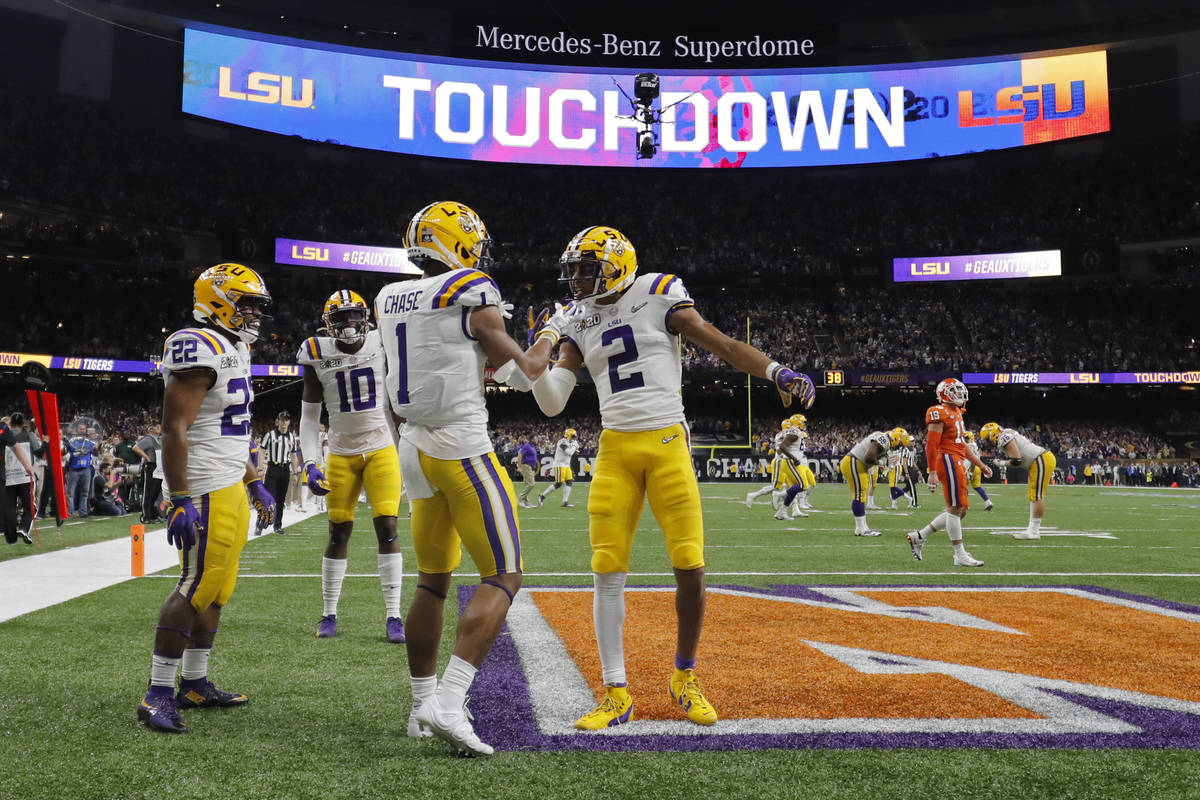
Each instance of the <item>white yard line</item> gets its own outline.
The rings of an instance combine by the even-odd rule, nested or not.
[[[123,582],[131,579],[131,542],[127,536],[0,562],[0,622],[73,599]],[[144,567],[146,575],[179,565],[178,550],[167,542],[164,527],[146,531],[144,541]],[[286,528],[314,516],[318,512],[300,512],[288,510]],[[264,537],[254,537],[252,527],[248,534],[251,541]],[[136,524],[136,516],[129,516],[130,524]]]

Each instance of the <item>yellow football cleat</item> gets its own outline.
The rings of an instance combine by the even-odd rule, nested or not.
[[[704,697],[694,671],[690,669],[684,670],[676,669],[669,683],[669,691],[671,696],[685,712],[689,720],[699,725],[712,725],[716,723],[718,716],[714,708]]]
[[[597,730],[625,723],[633,719],[633,702],[626,687],[622,686],[607,686],[604,698],[596,708],[581,717],[574,724],[574,728],[582,730]]]

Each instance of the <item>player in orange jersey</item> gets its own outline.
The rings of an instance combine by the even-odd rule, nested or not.
[[[927,409],[925,420],[927,425],[926,452],[929,486],[932,492],[941,482],[946,503],[946,510],[921,529],[906,534],[915,560],[922,560],[924,547],[928,536],[935,531],[946,529],[954,553],[952,562],[957,566],[978,567],[984,563],[972,557],[963,546],[962,521],[969,507],[968,491],[969,487],[964,463],[968,462],[980,468],[984,475],[990,477],[992,469],[980,460],[979,456],[966,448],[963,412],[968,399],[968,389],[960,380],[949,378],[940,382],[936,389],[937,404]]]

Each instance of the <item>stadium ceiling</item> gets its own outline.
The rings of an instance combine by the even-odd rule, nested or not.
[[[1192,0],[1052,0],[1003,0],[976,4],[953,0],[925,0],[903,3],[886,0],[847,0],[819,5],[788,2],[754,4],[752,13],[697,12],[696,3],[668,0],[652,4],[616,0],[600,3],[579,3],[572,0],[523,0],[502,3],[468,0],[439,4],[397,0],[206,0],[79,0],[82,5],[151,14],[286,35],[404,51],[479,57],[463,51],[477,26],[498,26],[516,32],[613,30],[623,36],[654,35],[682,32],[728,38],[745,33],[807,32],[837,50],[841,63],[887,62],[986,54],[1074,46],[1200,29],[1200,4]]]

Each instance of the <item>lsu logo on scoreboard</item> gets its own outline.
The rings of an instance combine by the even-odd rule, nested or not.
[[[292,258],[305,261],[328,262],[330,252],[329,248],[320,248],[312,246],[307,246],[301,247],[297,245],[292,245],[291,252]]]
[[[234,88],[232,71],[231,67],[221,66],[219,70],[219,79],[218,92],[220,97],[270,105],[280,105],[293,108],[313,108],[315,85],[312,79],[304,78],[299,80],[300,88],[299,98],[295,94],[296,79],[291,76],[255,71],[248,73],[243,90],[241,86]]]
[[[275,364],[267,365],[267,373],[269,376],[292,377],[296,377],[300,375],[300,365]]]
[[[928,261],[926,262],[910,262],[910,275],[916,277],[939,275],[950,275],[950,261]]]
[[[1030,122],[1037,120],[1067,120],[1082,116],[1086,110],[1085,82],[1081,80],[1070,81],[1069,95],[1070,101],[1065,109],[1059,110],[1058,87],[1052,83],[1005,87],[998,90],[992,98],[984,94],[966,90],[959,91],[959,127],[969,127]]]

